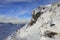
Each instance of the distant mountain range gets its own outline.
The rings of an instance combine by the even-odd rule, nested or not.
[[[7,23],[0,22],[0,40],[2,40],[16,31],[25,25],[23,22],[23,24],[19,24]]]

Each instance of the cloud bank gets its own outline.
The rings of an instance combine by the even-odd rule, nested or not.
[[[12,17],[8,17],[4,15],[0,15],[0,22],[7,23],[9,23],[18,24],[30,22],[28,20],[24,19],[20,19]]]

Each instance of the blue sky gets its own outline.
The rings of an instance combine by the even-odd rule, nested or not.
[[[58,0],[0,0],[0,22],[8,22],[17,23],[21,23],[28,22],[31,18],[31,16],[32,10],[41,5],[45,5],[49,4],[60,1]]]

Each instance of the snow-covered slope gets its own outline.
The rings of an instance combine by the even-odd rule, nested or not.
[[[8,37],[7,36],[6,40],[60,40],[60,1],[59,3],[49,4],[51,5],[41,6],[39,7],[34,10],[33,10],[31,22],[30,20],[29,24],[25,24],[27,25],[25,26],[19,30]]]

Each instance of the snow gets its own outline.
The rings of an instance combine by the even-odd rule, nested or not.
[[[59,4],[57,2],[56,5],[48,5],[48,7],[46,5],[45,8],[48,8],[47,10],[43,11],[39,11],[35,10],[35,12],[43,12],[43,14],[37,19],[36,23],[35,23],[31,26],[30,27],[27,23],[25,27],[24,25],[24,27],[20,29],[16,32],[13,34],[9,36],[7,36],[9,37],[5,39],[8,40],[60,40],[60,7],[56,6]],[[43,35],[47,35],[43,32],[48,32],[46,31],[56,32],[57,34],[58,35],[54,35],[53,38],[51,38],[47,36],[47,37]],[[52,24],[56,24],[53,26],[49,26]],[[38,9],[38,8],[37,7],[37,9]]]

